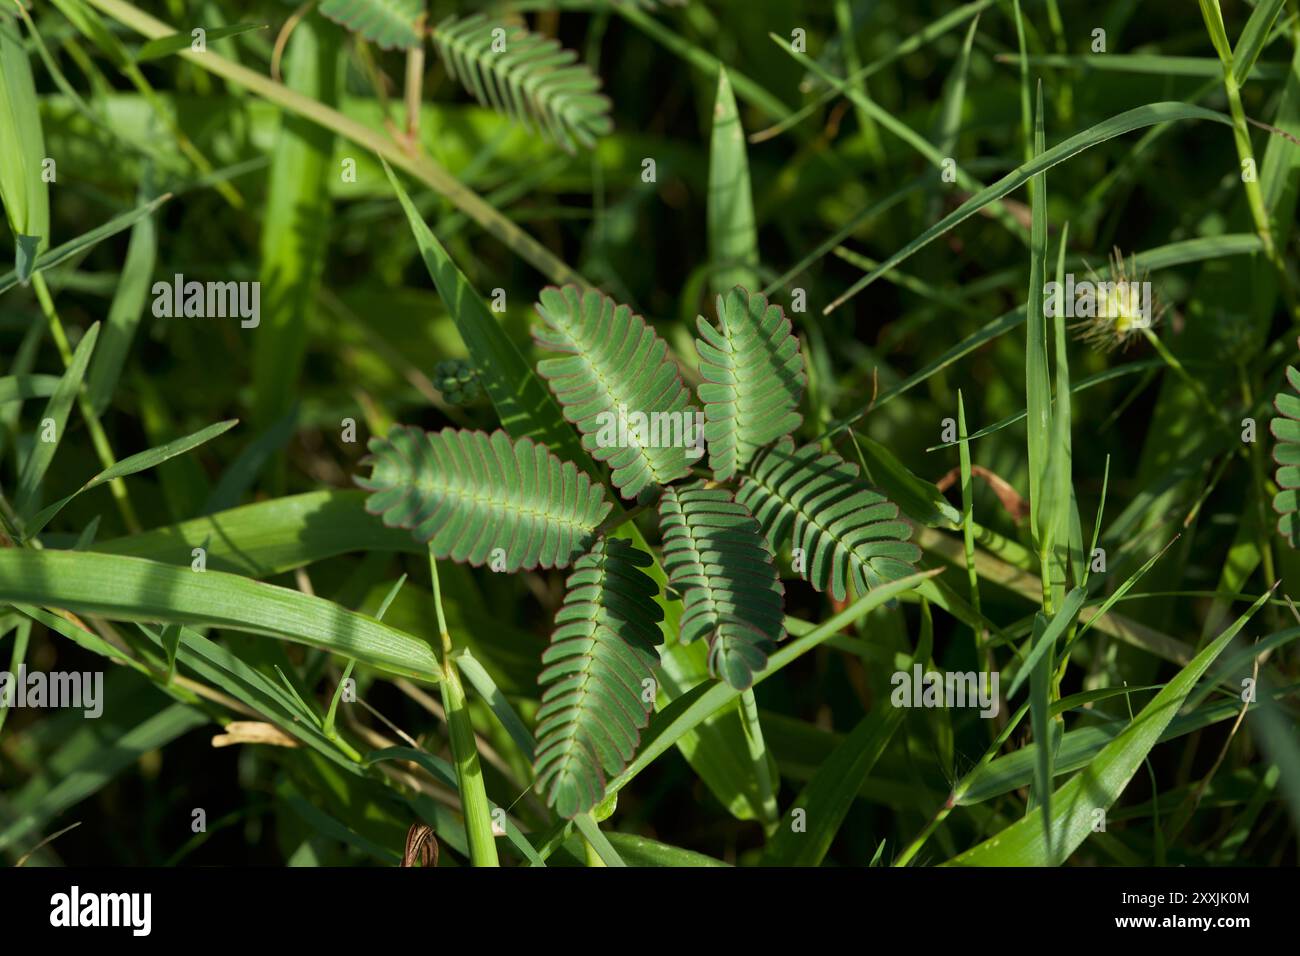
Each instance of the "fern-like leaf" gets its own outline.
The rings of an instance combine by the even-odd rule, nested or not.
[[[320,10],[322,14],[384,49],[401,48],[409,49],[422,46],[422,25],[426,10],[425,0],[322,0]]]
[[[723,488],[708,489],[699,483],[682,488],[666,487],[659,503],[665,573],[682,600],[681,639],[685,644],[704,636],[709,641],[709,671],[739,690],[751,686],[754,674],[766,666],[768,653],[783,636],[783,589],[757,520]]]
[[[687,430],[695,431],[695,416],[675,363],[668,356],[667,344],[628,306],[618,304],[595,290],[584,291],[573,285],[562,288],[549,287],[543,290],[536,310],[547,325],[534,329],[534,337],[541,348],[566,354],[562,358],[541,359],[536,368],[552,387],[567,420],[577,425],[585,448],[612,468],[612,481],[625,497],[634,498],[649,485],[662,485],[689,473]]]
[[[357,485],[372,492],[365,505],[369,513],[381,515],[385,525],[410,529],[417,541],[427,542],[434,556],[479,566],[492,559],[494,571],[566,567],[589,546],[595,530],[612,507],[601,488],[569,462],[561,461],[544,447],[526,438],[513,442],[503,430],[492,433],[446,429],[436,433],[398,425],[384,438],[370,439],[372,473],[369,479],[356,478]]]
[[[570,818],[588,810],[603,798],[607,777],[620,773],[634,754],[655,699],[645,689],[659,658],[655,647],[662,642],[662,610],[655,600],[659,587],[642,569],[652,564],[650,556],[621,539],[600,538],[576,563],[567,583],[567,596],[555,619],[556,628],[541,661],[546,665],[538,680],[544,690],[537,716],[536,788],[563,817]]]
[[[795,430],[803,420],[796,411],[806,380],[798,339],[791,332],[791,324],[778,304],[770,304],[762,294],[751,294],[739,285],[725,296],[717,296],[718,328],[701,316],[696,320],[701,338],[696,341],[703,381],[698,388],[707,421],[705,431],[714,478],[726,481],[749,462],[756,451]]]
[[[825,454],[814,444],[795,451],[789,438],[759,454],[743,480],[736,498],[755,515],[774,550],[793,528],[793,545],[801,549],[803,574],[819,591],[829,590],[836,600],[845,601],[850,579],[862,594],[875,586],[911,574],[921,552],[910,540],[912,527],[899,517],[899,507],[858,478],[858,468],[832,453]]]
[[[535,34],[518,25],[495,21],[480,13],[462,19],[452,15],[438,24],[431,37],[450,76],[462,84],[478,101],[542,133],[571,153],[577,143],[589,148],[614,128],[609,117],[610,101],[600,92],[601,82],[586,66],[576,62],[577,54],[561,47],[555,40]]]
[[[1276,464],[1275,479],[1280,491],[1273,499],[1273,507],[1279,514],[1277,530],[1293,548],[1300,547],[1300,448],[1300,398],[1295,393],[1300,391],[1300,373],[1293,367],[1288,367],[1285,372],[1292,391],[1276,394],[1273,404],[1280,417],[1272,418],[1269,428],[1276,441],[1273,451],[1273,457]]]

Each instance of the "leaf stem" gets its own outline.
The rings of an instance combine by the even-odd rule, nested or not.
[[[499,865],[492,825],[491,806],[487,796],[466,697],[454,656],[443,609],[436,560],[431,551],[429,557],[436,616],[442,647],[443,677],[439,684],[446,716],[472,865],[494,867]]]
[[[1234,67],[1234,55],[1226,35],[1218,0],[1201,0],[1202,14],[1223,69],[1223,83],[1228,103],[1236,149],[1244,173],[1248,165],[1252,173],[1249,177],[1243,176],[1243,182],[1251,215],[1263,247],[1264,255],[1277,271],[1281,288],[1289,310],[1295,319],[1300,320],[1300,307],[1284,262],[1275,243],[1268,212],[1259,181],[1259,175],[1249,135],[1248,122],[1240,96],[1240,85]]]
[[[776,798],[776,789],[772,776],[758,713],[756,700],[752,687],[741,693],[740,700],[743,728],[751,762],[754,768],[765,829],[771,831],[779,821],[779,810]]]
[[[1212,421],[1221,421],[1221,411],[1214,406],[1200,381],[1193,377],[1154,332],[1149,327],[1143,327],[1141,332],[1153,348],[1170,369],[1174,371],[1195,394],[1202,407],[1207,413]]]

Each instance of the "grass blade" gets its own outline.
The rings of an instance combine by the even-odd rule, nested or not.
[[[92,553],[6,549],[0,552],[0,601],[55,607],[102,616],[112,620],[147,622],[161,621],[221,627],[316,646],[367,663],[383,671],[426,681],[438,681],[442,670],[427,643],[327,600],[218,571],[183,569],[142,559]]]
[[[192,450],[224,433],[238,424],[238,420],[234,419],[211,425],[197,432],[155,448],[133,455],[98,473],[75,491],[45,508],[33,518],[26,529],[26,537],[30,539],[36,535],[71,501],[80,494],[113,480],[146,470]]]
[[[725,68],[719,70],[709,160],[707,219],[710,258],[713,270],[712,287],[715,295],[724,295],[738,285],[748,290],[756,289],[759,284],[757,269],[759,263],[758,242],[744,134],[735,100]]]
[[[72,361],[43,412],[37,438],[20,474],[14,500],[14,508],[25,520],[30,516],[37,502],[41,483],[63,438],[69,414],[82,386],[83,379],[96,343],[100,327],[97,322],[86,332],[73,355]]]
[[[1037,175],[1088,149],[1131,131],[1145,127],[1173,121],[1199,119],[1231,125],[1233,120],[1221,113],[1188,104],[1175,102],[1158,102],[1132,109],[1103,121],[1046,150],[993,184],[975,194],[960,206],[889,257],[875,270],[856,283],[822,311],[828,314],[916,252],[993,202],[1005,196]]]
[[[163,58],[190,48],[196,42],[190,33],[177,33],[172,35],[150,41],[142,45],[134,58],[137,64]],[[228,38],[254,31],[267,29],[267,24],[243,23],[205,30],[204,41],[205,45],[221,39]]]
[[[1049,852],[1044,835],[1036,820],[1022,819],[993,837],[950,860],[946,865],[969,866],[1034,866],[1055,865],[1067,858],[1092,832],[1098,809],[1104,814],[1117,799],[1177,713],[1199,679],[1273,592],[1271,588],[1244,614],[1182,669],[1114,740],[1107,744],[1085,769],[1054,793],[1051,828],[1056,846]]]
[[[172,193],[166,193],[134,209],[122,214],[68,242],[44,252],[37,256],[32,269],[32,274],[51,268],[88,250],[104,240],[131,227],[141,219],[148,216],[172,197]],[[22,281],[16,270],[0,276],[0,294],[10,290]]]
[[[562,458],[590,471],[589,458],[578,443],[549,390],[536,375],[427,225],[392,171],[386,167],[388,177],[405,213],[426,266],[478,369],[484,387],[497,411],[503,428],[514,438],[529,437],[548,446]]]
[[[260,279],[264,293],[262,319],[256,331],[252,356],[254,396],[253,419],[259,428],[266,428],[285,414],[294,402],[307,342],[307,325],[319,286],[329,234],[331,206],[329,186],[333,169],[334,137],[332,131],[293,114],[282,115],[270,172],[261,238]],[[317,15],[308,15],[295,27],[285,60],[285,83],[289,88],[331,107],[337,103],[341,85],[340,30]]]

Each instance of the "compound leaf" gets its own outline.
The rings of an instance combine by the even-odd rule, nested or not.
[[[773,549],[792,532],[793,546],[802,550],[794,566],[820,591],[829,590],[837,601],[845,600],[850,579],[863,594],[880,584],[910,575],[921,551],[910,540],[912,527],[899,517],[899,507],[858,478],[858,469],[833,453],[823,453],[816,444],[795,451],[791,440],[787,439],[761,453],[743,480],[736,499],[755,515]]]
[[[399,47],[408,49],[421,46],[425,0],[322,0],[320,10],[322,14],[384,49]]]
[[[697,483],[683,488],[665,487],[659,506],[663,543],[663,563],[670,584],[681,596],[683,607],[680,638],[684,644],[705,636],[709,645],[709,671],[739,690],[752,686],[754,674],[765,668],[768,654],[784,635],[782,603],[784,591],[756,518],[727,491]]]
[[[449,75],[464,86],[481,103],[545,135],[571,153],[577,144],[589,147],[614,128],[609,117],[610,101],[600,92],[601,82],[586,66],[576,62],[577,54],[560,46],[555,40],[533,33],[516,24],[497,21],[480,13],[462,19],[452,15],[438,24],[431,37]]]
[[[698,389],[707,422],[704,431],[715,479],[725,481],[746,465],[758,450],[795,430],[803,420],[796,411],[807,379],[798,340],[791,332],[791,324],[779,305],[769,303],[765,296],[738,287],[716,300],[719,323],[717,329],[701,316],[696,319],[700,338],[695,341],[703,380]]]
[[[534,337],[541,348],[566,355],[538,361],[538,372],[547,379],[568,420],[578,426],[585,449],[612,468],[612,481],[625,497],[633,498],[649,485],[661,485],[688,474],[689,435],[696,428],[687,390],[664,342],[634,311],[597,292],[573,286],[543,289],[536,310],[547,325],[534,328]]]
[[[1285,372],[1292,391],[1282,391],[1274,397],[1274,406],[1279,415],[1270,421],[1270,430],[1276,441],[1273,451],[1273,457],[1276,464],[1275,480],[1281,490],[1273,499],[1274,509],[1279,513],[1278,532],[1294,547],[1300,546],[1300,521],[1297,516],[1300,506],[1300,395],[1300,372],[1289,366]]]
[[[537,715],[536,788],[561,815],[570,819],[592,808],[604,797],[606,779],[620,773],[632,757],[654,704],[654,693],[645,694],[646,682],[652,678],[663,636],[658,624],[665,616],[655,600],[659,586],[642,569],[651,565],[651,557],[622,539],[600,538],[574,565],[563,604],[556,616],[550,647],[543,653],[541,706]]]
[[[434,557],[480,566],[492,559],[494,571],[564,567],[589,546],[595,530],[612,507],[603,490],[575,467],[527,438],[512,442],[505,432],[458,431],[448,428],[436,433],[398,424],[386,437],[370,439],[371,478],[354,480],[371,493],[365,505],[369,513],[381,515],[385,526],[409,528],[418,542],[427,542]]]

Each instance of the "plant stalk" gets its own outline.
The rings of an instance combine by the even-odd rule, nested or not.
[[[497,867],[499,863],[492,826],[491,805],[487,796],[465,693],[456,664],[443,610],[436,560],[431,551],[430,563],[434,601],[442,648],[443,678],[439,685],[446,716],[472,865],[476,866]]]
[[[740,695],[742,722],[750,759],[755,771],[760,800],[760,807],[766,829],[772,830],[779,822],[779,810],[773,781],[753,690],[749,688]]]

